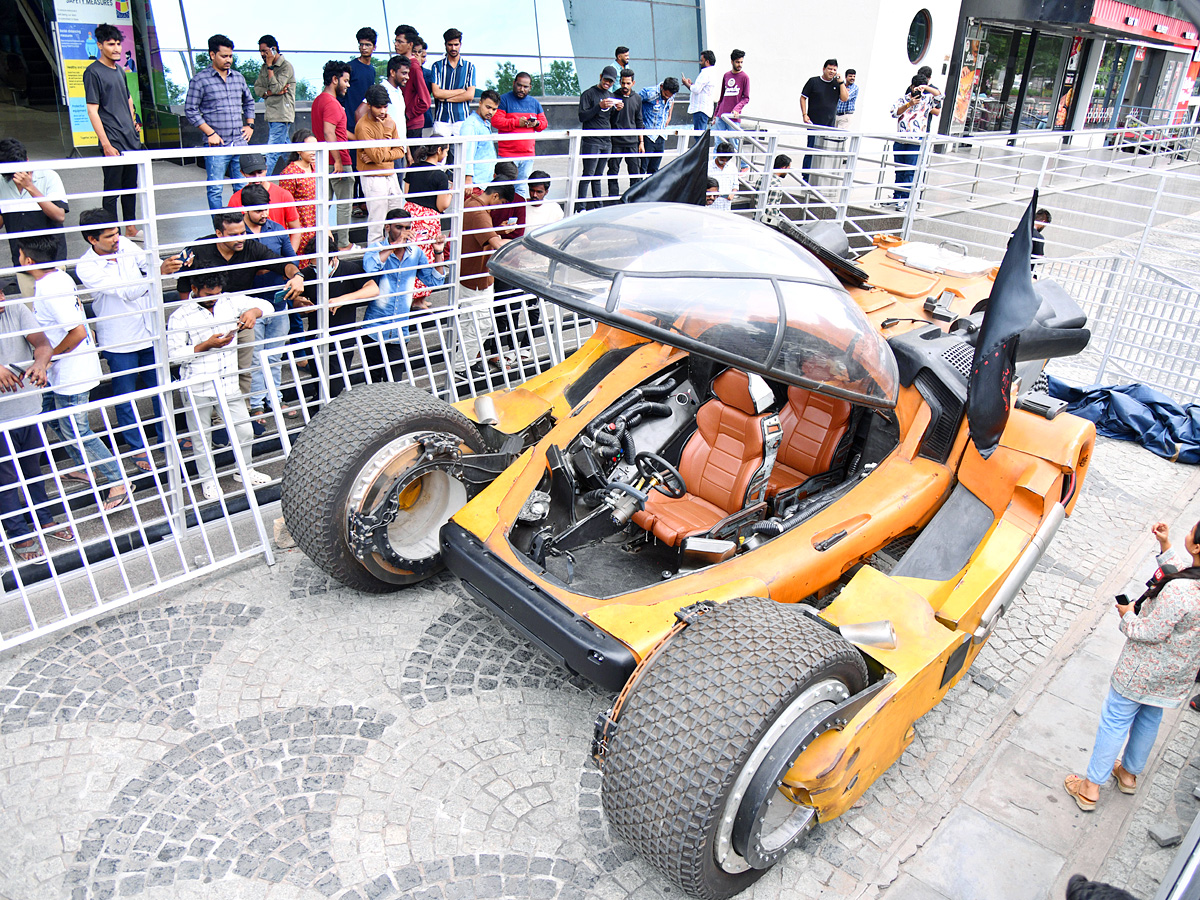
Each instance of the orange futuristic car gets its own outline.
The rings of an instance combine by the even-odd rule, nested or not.
[[[282,508],[298,545],[331,575],[362,591],[393,591],[448,567],[474,598],[563,665],[620,696],[597,724],[592,750],[603,771],[603,806],[613,828],[693,897],[726,897],[745,889],[818,825],[845,812],[903,752],[919,719],[962,677],[1075,503],[1094,445],[1094,429],[1035,388],[1047,358],[1077,353],[1089,340],[1083,314],[1059,286],[1037,281],[1039,309],[1017,344],[1011,411],[996,444],[981,455],[967,433],[968,381],[995,276],[994,265],[955,248],[882,239],[856,259],[837,225],[803,232],[785,220],[769,225],[695,206],[648,202],[597,209],[536,230],[496,252],[490,269],[505,281],[598,322],[594,335],[566,361],[515,388],[451,405],[406,385],[362,385],[335,398],[306,428],[286,463]]]

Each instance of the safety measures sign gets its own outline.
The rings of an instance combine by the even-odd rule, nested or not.
[[[136,72],[137,62],[131,11],[132,0],[55,0],[57,38],[63,85],[66,92],[74,147],[98,146],[98,140],[87,114],[83,73],[99,56],[99,47],[94,33],[99,24],[113,24],[122,33],[122,58],[121,63],[137,115],[141,116],[140,91]]]

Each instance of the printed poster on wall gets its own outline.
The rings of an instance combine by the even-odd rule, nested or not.
[[[100,54],[94,34],[96,26],[107,23],[116,26],[122,33],[123,68],[139,122],[141,118],[141,103],[131,11],[132,0],[55,0],[60,63],[66,90],[74,147],[98,146],[98,140],[87,115],[83,78],[84,71]]]

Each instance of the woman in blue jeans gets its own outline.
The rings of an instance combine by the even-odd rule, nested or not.
[[[1189,568],[1180,569],[1181,557],[1172,550],[1167,525],[1159,522],[1151,530],[1160,544],[1159,569],[1143,597],[1140,615],[1132,602],[1117,605],[1121,630],[1127,638],[1114,670],[1102,710],[1094,748],[1085,777],[1068,774],[1063,785],[1082,811],[1093,811],[1099,798],[1099,786],[1113,777],[1120,792],[1133,794],[1156,738],[1164,710],[1181,706],[1193,685],[1200,660],[1200,522],[1185,536],[1184,545],[1191,559]]]

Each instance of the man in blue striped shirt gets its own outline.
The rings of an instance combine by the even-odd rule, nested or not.
[[[847,100],[839,100],[837,104],[835,126],[844,130],[848,129],[856,109],[856,103],[860,87],[856,83],[856,70],[851,68],[846,70],[844,78],[848,96]]]
[[[674,77],[667,77],[657,86],[642,89],[639,93],[642,103],[641,107],[644,132],[644,155],[642,159],[641,170],[642,175],[654,174],[659,169],[665,146],[665,130],[670,122],[673,98],[679,89],[679,82]]]
[[[189,85],[185,103],[185,116],[204,136],[209,146],[247,146],[252,135],[255,118],[254,100],[247,82],[240,72],[232,68],[233,46],[231,39],[221,33],[209,38],[208,44],[211,66],[198,71]],[[238,154],[206,157],[207,200],[211,210],[224,209],[222,198],[223,186],[211,182],[242,176]],[[243,183],[234,183],[231,190],[241,190]]]
[[[435,104],[433,112],[433,129],[435,135],[445,137],[459,134],[463,123],[469,114],[469,104],[474,101],[476,85],[476,74],[474,65],[460,56],[462,33],[453,27],[444,32],[445,56],[432,66],[433,80],[431,91]],[[453,162],[453,147],[448,161]]]

